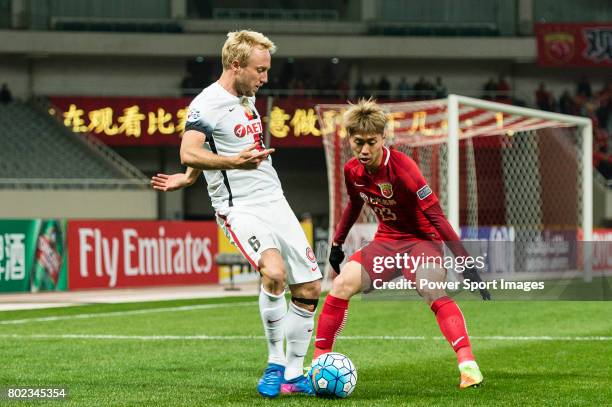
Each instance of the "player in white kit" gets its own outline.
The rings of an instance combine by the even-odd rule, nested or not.
[[[255,107],[255,92],[267,82],[274,45],[270,40],[260,33],[249,31],[230,32],[222,50],[223,73],[218,81],[205,88],[191,103],[180,149],[181,162],[187,166],[187,172],[173,175],[159,174],[150,181],[156,190],[170,191],[192,185],[203,171],[212,203],[216,211],[217,220],[229,238],[262,277],[259,306],[268,344],[268,365],[256,388],[263,397],[276,397],[280,392],[313,394],[313,390],[303,372],[303,363],[312,335],[314,313],[319,299],[321,274],[314,254],[297,219],[285,199],[278,176],[272,165],[271,154],[275,151],[264,146],[261,118]],[[285,284],[289,285],[292,297],[288,308],[284,296]],[[286,354],[283,348],[284,337],[287,343]]]

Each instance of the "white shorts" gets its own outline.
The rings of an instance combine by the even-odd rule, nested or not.
[[[228,238],[239,250],[254,268],[258,271],[261,254],[267,249],[273,248],[278,249],[285,263],[288,284],[291,285],[314,281],[323,278],[314,253],[308,242],[300,224],[285,198],[279,200],[249,207],[231,207],[217,211],[217,220]]]

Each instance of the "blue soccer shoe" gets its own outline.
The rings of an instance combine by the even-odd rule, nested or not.
[[[315,393],[309,378],[306,376],[297,376],[299,377],[289,380],[285,380],[281,385],[281,394],[303,394],[311,396],[315,396]]]
[[[269,398],[273,398],[278,396],[280,392],[281,384],[284,379],[284,373],[285,367],[279,364],[269,363],[262,376],[258,383],[257,390],[263,397]]]

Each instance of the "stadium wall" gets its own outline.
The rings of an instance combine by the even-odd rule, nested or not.
[[[76,96],[80,95],[105,96],[179,96],[181,82],[186,74],[185,58],[121,57],[95,57],[39,56],[31,58],[13,56],[5,59],[0,67],[0,82],[6,82],[14,95],[20,98],[27,98],[32,95],[59,95]],[[567,88],[573,93],[574,81],[585,75],[591,80],[594,90],[600,89],[608,75],[604,69],[561,69],[549,68],[544,70],[533,63],[517,63],[501,60],[476,61],[463,59],[450,60],[428,59],[406,59],[391,63],[383,59],[353,60],[350,78],[350,82],[355,85],[360,75],[367,84],[373,79],[377,82],[384,74],[395,88],[403,76],[412,84],[421,76],[432,79],[439,75],[450,92],[479,97],[485,82],[491,77],[496,79],[501,73],[505,76],[516,96],[531,105],[535,104],[534,93],[540,82],[544,81],[548,89],[557,97]],[[282,61],[273,61],[271,75],[281,75]]]

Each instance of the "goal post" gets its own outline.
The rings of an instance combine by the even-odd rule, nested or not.
[[[450,224],[459,231],[459,194],[458,190],[459,180],[459,104],[497,112],[536,118],[549,121],[551,125],[568,125],[575,126],[581,134],[581,147],[582,153],[580,157],[582,190],[582,222],[581,227],[584,241],[592,241],[593,210],[592,171],[592,146],[593,138],[592,123],[589,118],[556,113],[505,104],[463,96],[451,94],[448,98],[448,144],[449,154],[448,173],[449,181],[448,188],[449,200],[448,217]]]

